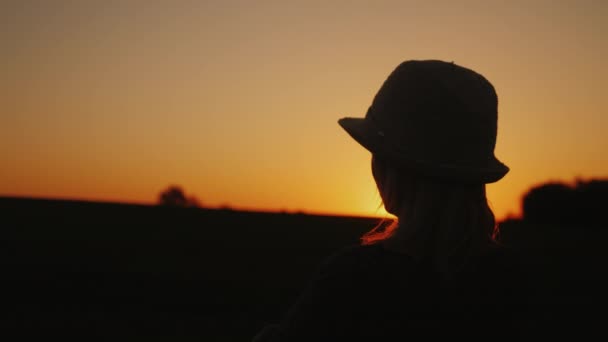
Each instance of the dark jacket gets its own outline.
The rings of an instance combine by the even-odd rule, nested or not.
[[[527,310],[530,295],[526,275],[516,255],[506,249],[498,248],[478,258],[465,270],[449,281],[439,276],[429,262],[419,262],[407,255],[388,251],[379,245],[347,247],[328,258],[280,324],[267,327],[253,341],[342,341],[363,340],[376,341],[418,338],[488,338],[494,340],[519,340],[526,326]]]

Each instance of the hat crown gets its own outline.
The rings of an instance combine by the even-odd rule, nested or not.
[[[486,78],[472,70],[447,62],[435,60],[415,61],[402,62],[387,78],[375,96],[366,117],[380,130],[389,144],[418,161],[439,164],[456,164],[472,166],[486,164],[489,159],[493,159],[497,130],[497,97],[494,87]]]

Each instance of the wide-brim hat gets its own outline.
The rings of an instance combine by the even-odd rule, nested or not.
[[[472,70],[447,62],[435,60],[412,61],[402,62],[388,77],[380,88],[364,118],[345,117],[339,120],[339,124],[358,142],[372,153],[389,161],[398,167],[424,176],[451,181],[469,183],[493,183],[505,176],[510,169],[494,156],[497,131],[497,97],[494,87],[486,78]]]

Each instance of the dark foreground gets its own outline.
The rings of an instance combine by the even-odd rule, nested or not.
[[[1,290],[0,335],[16,334],[24,339],[31,335],[76,337],[88,340],[103,338],[108,340],[249,341],[264,324],[276,321],[294,299],[321,260],[340,247],[357,242],[360,235],[374,226],[378,219],[241,212],[236,211],[0,198]],[[606,278],[608,259],[608,229],[561,228],[526,225],[520,222],[510,222],[502,226],[504,242],[525,253],[541,293],[537,302],[538,332],[548,336],[604,334],[600,329],[608,317],[606,310]]]

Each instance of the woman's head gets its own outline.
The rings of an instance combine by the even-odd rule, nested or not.
[[[386,210],[398,217],[398,223],[385,229],[375,229],[363,237],[363,243],[382,242],[390,248],[402,250],[417,257],[433,259],[438,268],[448,273],[464,263],[471,256],[482,252],[493,240],[495,233],[495,220],[486,200],[485,185],[499,180],[510,170],[494,156],[497,130],[497,95],[491,83],[477,72],[451,63],[433,60],[403,62],[389,75],[374,98],[365,118],[343,118],[338,122],[352,137],[372,153],[372,172]]]

